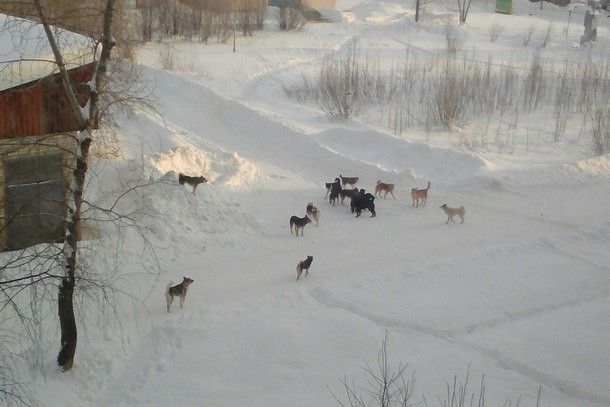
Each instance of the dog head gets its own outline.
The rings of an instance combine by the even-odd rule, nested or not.
[[[190,278],[184,277],[183,275],[183,280],[182,284],[183,284],[188,287],[190,284],[194,282],[194,280]]]
[[[443,204],[438,208],[445,209],[447,206],[447,204],[445,203]]]

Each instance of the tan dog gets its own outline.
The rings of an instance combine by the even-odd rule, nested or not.
[[[390,184],[384,183],[379,180],[378,179],[375,189],[375,195],[376,197],[378,193],[380,197],[381,196],[381,192],[384,192],[384,200],[389,192],[395,200],[395,197],[393,193],[394,188],[395,184]]]
[[[427,200],[428,192],[428,191],[430,187],[430,183],[428,180],[427,188],[423,189],[412,188],[411,191],[412,202],[412,206],[418,207],[421,200],[423,206],[425,206]]]
[[[177,296],[180,298],[180,308],[183,308],[183,306],[189,285],[195,281],[187,277],[183,277],[183,282],[175,286],[172,286],[173,282],[169,282],[166,288],[165,296],[166,298],[167,312],[170,313],[170,307],[173,302],[174,297]]]
[[[457,215],[461,218],[461,223],[465,223],[464,222],[465,209],[463,205],[459,208],[454,208],[448,207],[446,203],[440,206],[440,208],[447,214],[448,218],[446,223],[449,223],[449,221],[454,222],[453,217]]]
[[[306,211],[307,215],[311,220],[315,220],[316,224],[316,226],[318,226],[320,214],[319,210],[318,210],[311,202],[307,204]]]
[[[304,270],[305,272],[305,276],[309,275],[308,274],[308,271],[311,265],[313,260],[313,256],[308,255],[307,258],[299,262],[296,267],[297,275],[297,280],[296,278],[297,282]]]
[[[196,194],[196,190],[199,184],[206,183],[208,182],[206,178],[202,176],[197,177],[193,176],[189,176],[182,173],[179,173],[179,184],[182,185],[186,184],[193,187],[192,191],[193,192],[191,193]]]

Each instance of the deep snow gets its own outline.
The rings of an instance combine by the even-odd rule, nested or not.
[[[89,265],[101,270],[119,268],[115,284],[136,295],[141,303],[118,299],[119,324],[92,304],[79,315],[80,333],[75,369],[61,375],[53,362],[59,338],[55,321],[51,319],[45,336],[42,366],[28,368],[31,359],[25,354],[23,373],[42,405],[97,406],[335,406],[344,393],[341,379],[369,389],[370,379],[362,366],[376,367],[381,343],[387,332],[389,357],[395,369],[402,360],[416,379],[413,404],[425,397],[429,406],[439,405],[455,375],[463,382],[469,369],[471,392],[475,393],[484,374],[487,405],[535,405],[538,389],[542,385],[542,407],[600,407],[610,405],[610,314],[609,219],[606,203],[610,198],[610,157],[592,157],[589,142],[573,131],[556,144],[547,133],[526,148],[519,137],[512,155],[495,151],[473,152],[453,143],[451,133],[434,133],[429,142],[418,128],[396,135],[362,119],[351,121],[330,120],[315,106],[300,105],[283,94],[282,85],[316,69],[322,58],[357,37],[364,48],[381,51],[390,61],[408,45],[422,53],[435,53],[444,42],[442,25],[454,20],[453,4],[429,4],[418,26],[413,21],[414,10],[401,1],[339,0],[336,10],[325,11],[332,23],[307,25],[302,33],[279,33],[273,27],[238,40],[236,53],[227,45],[172,42],[180,62],[177,73],[158,68],[158,44],[146,44],[138,53],[144,76],[154,84],[157,111],[142,110],[119,122],[124,158],[97,164],[87,193],[91,202],[110,203],[121,188],[154,180],[154,185],[134,191],[121,201],[119,210],[134,213],[155,253],[151,253],[136,232],[99,224],[99,239],[86,242]],[[493,3],[477,4],[468,17],[466,47],[476,48],[480,56],[515,61],[532,52],[520,42],[529,25],[552,21],[564,28],[567,9],[516,0],[514,16],[493,14]],[[327,204],[324,185],[339,175],[360,177],[359,186],[372,192],[377,179],[396,184],[396,199],[376,199],[377,218],[354,218],[347,206]],[[567,38],[557,33],[545,54],[560,61],[568,54],[607,54],[609,30],[605,13],[600,20],[599,39],[591,51],[575,47],[582,32],[582,5],[575,8]],[[182,310],[176,304],[167,315],[162,292],[169,281],[179,282],[183,275],[194,279]],[[320,226],[307,225],[303,237],[291,237],[287,220],[292,215],[304,216],[307,202],[313,202],[321,211]],[[200,186],[196,195],[177,183],[177,172],[206,176],[211,182]],[[413,209],[408,191],[413,186],[424,187],[428,179],[432,185],[427,206]],[[439,204],[466,207],[465,224],[448,224]],[[309,254],[315,257],[308,277],[296,282],[295,264]],[[490,44],[487,31],[494,22],[506,26],[497,44]]]

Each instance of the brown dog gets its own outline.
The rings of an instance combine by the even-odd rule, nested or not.
[[[307,258],[299,262],[296,267],[297,275],[297,280],[296,278],[297,282],[304,270],[305,272],[305,276],[309,275],[308,274],[308,271],[311,265],[313,260],[313,256],[308,255]]]
[[[411,191],[412,202],[412,206],[418,207],[421,200],[423,206],[425,206],[427,200],[428,192],[428,191],[430,187],[430,183],[428,180],[427,188],[423,189],[412,188]]]
[[[396,185],[392,184],[384,183],[379,180],[378,179],[375,189],[375,195],[376,197],[379,193],[379,197],[381,197],[381,192],[384,192],[384,200],[389,192],[395,200],[395,197],[393,193],[394,187]]]
[[[320,214],[319,210],[311,203],[311,202],[307,204],[306,211],[307,215],[311,220],[316,222],[316,226],[318,226]]]
[[[459,208],[454,208],[448,207],[446,203],[440,206],[448,217],[446,224],[450,221],[456,223],[453,219],[454,216],[459,216],[461,219],[461,223],[465,223],[464,222],[465,209],[463,205]]]
[[[344,205],[344,200],[347,198],[351,199],[355,196],[359,194],[360,192],[357,187],[352,189],[342,189],[339,193],[341,205]]]
[[[306,225],[311,222],[311,220],[306,214],[304,217],[300,218],[297,216],[291,216],[290,221],[290,225],[291,235],[293,232],[293,226],[296,232],[296,234],[297,238],[299,234],[299,230],[301,230],[301,236],[303,236],[303,230]]]
[[[168,314],[170,311],[170,307],[173,302],[174,297],[177,296],[180,298],[180,308],[183,308],[183,306],[189,285],[195,281],[187,277],[183,277],[183,281],[179,284],[175,286],[172,286],[173,282],[169,282],[166,288],[165,296],[166,300],[167,310]]]
[[[186,184],[192,186],[192,192],[194,195],[199,184],[206,183],[208,182],[206,178],[202,176],[197,177],[193,176],[184,175],[183,173],[179,173],[179,184],[182,185]]]

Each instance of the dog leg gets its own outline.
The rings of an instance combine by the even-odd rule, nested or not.
[[[180,298],[180,308],[183,309],[183,305],[185,300],[185,295],[181,295]]]
[[[166,300],[167,310],[168,314],[170,311],[170,307],[173,302],[173,296],[169,295],[166,295]]]

